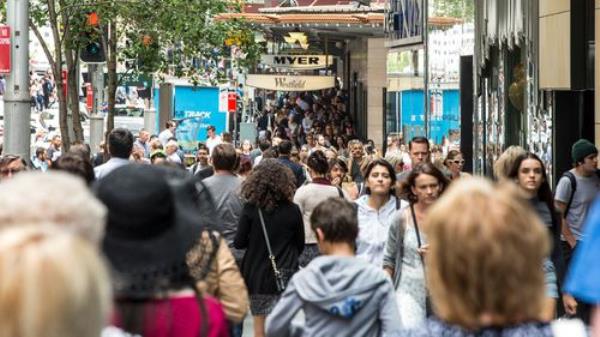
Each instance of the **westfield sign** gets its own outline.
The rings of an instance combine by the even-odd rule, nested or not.
[[[335,80],[333,76],[311,76],[289,75],[278,75],[256,74],[249,74],[246,79],[246,85],[249,86],[263,89],[281,91],[311,91],[331,88],[335,86]]]

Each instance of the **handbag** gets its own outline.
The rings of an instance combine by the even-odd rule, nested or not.
[[[414,209],[414,206],[411,202],[410,208],[413,221],[415,228],[418,245],[418,249],[422,247],[422,244],[420,232],[419,228]],[[426,299],[425,305],[426,307],[426,316],[429,317],[433,315],[433,312],[429,294],[427,294]],[[423,265],[423,269],[426,278],[424,258],[421,254],[420,257]]]
[[[272,251],[269,238],[268,237],[268,233],[265,224],[263,215],[261,210],[259,207],[258,211],[261,224],[269,256],[270,263],[274,273],[276,286],[278,292],[280,293],[285,290],[285,284],[282,273],[278,268],[276,262],[275,257]]]

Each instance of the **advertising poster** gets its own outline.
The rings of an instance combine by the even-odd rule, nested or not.
[[[226,121],[227,115],[226,111],[220,111],[220,91],[218,87],[213,87],[185,86],[175,85],[174,96],[174,110],[172,114],[172,119],[177,121],[176,137],[179,144],[185,152],[194,152],[197,148],[198,142],[205,142],[207,138],[207,127],[211,125],[215,126],[217,135],[226,131]],[[155,95],[156,100],[156,106],[158,106],[158,95]]]

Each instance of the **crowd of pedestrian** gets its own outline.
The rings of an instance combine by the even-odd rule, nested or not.
[[[583,139],[572,146],[574,168],[561,177],[553,194],[542,160],[521,148],[512,148],[496,163],[496,183],[463,172],[464,158],[457,147],[438,148],[423,137],[413,137],[405,146],[402,139],[390,137],[386,153],[355,137],[351,123],[345,114],[344,93],[329,91],[319,96],[303,94],[272,102],[259,123],[258,145],[246,139],[236,148],[228,134],[220,134],[210,125],[206,141],[199,143],[194,157],[186,157],[177,144],[174,121],[168,121],[158,136],[143,130],[135,137],[127,129],[111,130],[102,151],[94,154],[86,144],[71,145],[67,151],[57,136],[49,149],[37,151],[33,160],[7,154],[0,157],[0,290],[0,336],[216,336],[242,336],[245,316],[252,315],[254,336],[545,336],[586,336],[584,325],[579,321],[554,319],[571,315],[600,328],[600,309],[592,310],[600,301],[600,270],[594,259],[600,257],[599,201],[595,202],[600,186],[596,146]]]

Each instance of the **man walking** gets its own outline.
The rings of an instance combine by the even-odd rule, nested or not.
[[[242,211],[242,203],[239,194],[241,187],[241,180],[236,176],[235,171],[237,169],[239,158],[233,145],[224,143],[215,146],[211,155],[211,159],[214,172],[212,176],[203,180],[204,184],[209,191],[215,204],[216,212],[221,227],[219,229],[230,248],[239,266],[243,256],[243,251],[238,250],[233,247],[233,243],[238,225],[238,221]]]
[[[279,154],[278,160],[283,164],[291,169],[296,179],[296,188],[300,187],[305,182],[306,178],[303,168],[299,165],[290,160],[290,158],[292,147],[292,143],[288,140],[282,140],[278,146],[278,150]]]
[[[419,164],[430,160],[430,151],[429,142],[427,138],[421,136],[417,136],[413,137],[409,143],[409,156],[411,160],[411,167],[415,168],[414,167]],[[402,182],[407,178],[411,171],[405,171],[398,174],[397,177],[397,182]]]
[[[176,124],[174,121],[170,120],[166,122],[165,126],[165,130],[164,130],[159,134],[158,138],[163,146],[166,146],[167,142],[172,138],[175,137]]]
[[[133,148],[133,142],[134,142],[132,133],[128,130],[123,128],[116,128],[111,131],[108,137],[108,151],[110,158],[107,162],[94,168],[96,179],[100,179],[107,175],[115,169],[121,166],[127,165]]]
[[[209,153],[212,154],[212,152],[215,147],[223,142],[221,138],[222,137],[217,136],[216,133],[216,129],[213,125],[209,125],[207,129],[207,136],[206,145],[209,149]]]
[[[150,133],[144,129],[139,130],[139,135],[134,144],[134,145],[139,147],[143,149],[144,151],[144,157],[149,159],[150,155],[150,147],[149,143]]]
[[[583,235],[583,225],[592,202],[600,191],[600,179],[598,173],[598,150],[592,143],[584,139],[580,139],[572,145],[571,156],[574,164],[574,168],[565,173],[558,181],[555,196],[555,208],[561,213],[562,225],[562,247],[565,263],[568,268],[574,251],[581,241],[585,239]],[[570,315],[575,315],[589,323],[589,305],[577,302],[570,294],[562,294],[566,313]]]

